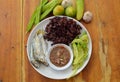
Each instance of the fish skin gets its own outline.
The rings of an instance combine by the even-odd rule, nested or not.
[[[31,61],[30,59],[32,65],[37,68],[41,67],[40,66],[40,62],[39,64],[33,57],[33,47],[31,45],[31,50],[30,57]]]
[[[42,39],[40,39],[44,36],[39,37],[40,33],[39,35],[36,34],[33,40],[33,56],[35,60],[42,63],[47,66],[48,66],[48,63],[45,58],[45,54],[44,51],[45,51],[43,47],[44,46],[45,47],[42,42]]]

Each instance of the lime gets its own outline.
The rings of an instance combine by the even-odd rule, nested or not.
[[[57,5],[53,10],[53,15],[56,15],[54,16],[59,15],[63,15],[64,13],[64,7],[60,5]]]
[[[66,16],[75,17],[76,13],[76,11],[74,7],[70,6],[68,6],[65,10],[65,14]]]

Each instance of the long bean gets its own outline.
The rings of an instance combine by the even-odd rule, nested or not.
[[[46,10],[41,16],[40,20],[44,19],[53,9],[57,4],[55,0],[52,1],[54,1],[51,6],[51,7]]]
[[[29,22],[27,26],[27,30],[25,31],[29,32],[32,28],[32,27],[34,24],[35,22],[35,24],[39,23],[40,19],[41,10],[44,5],[49,1],[47,0],[42,0],[42,5],[40,2],[40,4],[35,10],[31,17]]]
[[[42,12],[44,12],[48,9],[49,9],[52,4],[53,6],[54,0],[52,0],[44,6],[42,10]]]
[[[27,27],[26,31],[28,31],[26,33],[30,31],[35,21],[35,15],[36,17],[37,8],[32,15],[28,24]]]
[[[42,2],[44,1],[41,0],[40,3],[39,7],[37,9],[36,17],[35,24],[38,24],[40,19],[41,14]]]
[[[83,35],[74,39],[71,45],[72,45],[73,52],[74,56],[74,59],[72,65],[72,74],[66,79],[70,79],[69,78],[74,76],[74,74],[75,76],[78,70],[84,63],[84,62],[86,59],[88,55],[88,37],[86,33],[85,34],[81,34]]]
[[[41,2],[40,5],[36,9],[31,17],[27,27],[27,32],[29,32],[32,29],[32,27],[35,24],[35,25],[39,23],[39,21],[40,21],[45,18],[53,9],[58,4],[62,2],[62,0],[52,0],[52,1],[48,2],[48,0],[41,0]],[[48,3],[47,2],[48,2]],[[47,3],[47,4],[46,3]],[[46,5],[45,5],[46,4]],[[44,12],[43,12],[44,11]]]
[[[40,3],[39,8],[38,6],[36,16],[35,25],[39,23],[41,16],[42,11],[42,7],[49,1],[47,0],[41,0]]]

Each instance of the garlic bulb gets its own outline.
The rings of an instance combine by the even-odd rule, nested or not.
[[[63,0],[61,5],[65,8],[72,5],[72,1],[70,0]]]
[[[87,23],[91,22],[91,21],[93,17],[92,13],[90,11],[86,11],[83,16],[83,20]]]

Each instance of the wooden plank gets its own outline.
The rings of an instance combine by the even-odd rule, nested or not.
[[[101,82],[119,82],[120,80],[120,62],[119,57],[120,59],[119,53],[119,49],[120,51],[118,44],[119,46],[119,43],[120,39],[119,41],[120,32],[119,34],[120,28],[119,29],[120,23],[120,19],[119,21],[120,15],[119,16],[120,12],[120,2],[119,0],[113,1],[99,1],[95,0],[96,6],[96,11],[98,14],[98,25],[99,31],[100,37],[99,35],[100,40],[103,40],[100,42],[102,45],[103,49],[102,53],[99,54],[101,62],[101,68],[103,72],[102,74],[103,74]]]
[[[28,60],[26,50],[26,46],[29,33],[27,35],[26,32],[26,27],[31,16],[35,9],[39,3],[39,0],[34,0],[28,1],[30,0],[24,0],[23,3],[23,37],[26,37],[22,39],[25,39],[22,41],[26,41],[22,43],[25,43],[23,44],[23,48],[24,50],[22,59],[23,61],[23,67],[22,72],[23,78],[23,82],[30,82],[37,81],[41,81],[41,77],[43,76],[40,75],[33,69]]]
[[[1,47],[0,52],[0,82],[34,82],[41,81],[48,82],[46,81],[55,82],[83,82],[119,82],[120,80],[120,67],[119,52],[120,32],[119,34],[120,26],[120,19],[119,21],[120,15],[120,2],[119,0],[113,1],[112,0],[106,1],[102,0],[98,1],[99,0],[95,0],[89,1],[91,0],[85,0],[85,10],[90,10],[93,14],[93,19],[91,23],[90,24],[86,24],[82,22],[86,27],[88,31],[89,31],[92,38],[93,44],[93,49],[92,56],[90,60],[90,61],[86,67],[81,73],[74,77],[68,80],[54,80],[46,78],[43,76],[39,74],[33,69],[28,60],[26,53],[26,45],[27,39],[29,34],[26,35],[25,32],[28,21],[38,3],[39,3],[39,0],[35,1],[35,0],[28,1],[30,0],[24,0],[24,3],[20,0],[9,0],[5,1],[1,0],[0,3],[0,43]],[[23,12],[22,10],[23,7]]]
[[[114,46],[120,45],[119,44],[119,36],[120,34],[119,32],[120,28],[119,30],[120,23],[119,25],[120,20],[117,19],[120,18],[119,13],[120,15],[120,8],[119,10],[120,5],[120,1],[119,0],[113,1],[112,0],[108,2],[109,1],[99,0],[101,1],[96,0],[90,1],[86,0],[86,1],[89,5],[86,4],[86,11],[88,7],[88,9],[93,9],[91,10],[93,13],[93,19],[92,24],[94,21],[94,25],[92,26],[88,24],[86,27],[89,27],[87,28],[91,34],[93,42],[93,52],[91,60],[92,61],[88,63],[90,63],[88,66],[88,70],[85,71],[85,75],[89,74],[86,79],[87,82],[98,82],[96,81],[103,82],[119,82],[120,80],[120,62],[118,52],[119,54],[119,46],[118,48]],[[92,57],[97,57],[97,58],[94,59],[100,58],[97,60],[93,61]],[[91,67],[90,64],[93,65],[94,65],[91,69]],[[97,63],[99,59],[100,64]],[[91,6],[89,3],[93,3]],[[95,67],[98,69],[93,69]],[[89,71],[89,70],[92,72],[91,74]],[[117,21],[112,21],[115,20]],[[96,43],[97,41],[97,45]],[[92,6],[93,5],[95,6]],[[95,29],[92,29],[93,28]],[[98,53],[95,53],[96,52]],[[84,74],[83,75],[84,77]],[[93,78],[94,77],[96,78]]]
[[[109,0],[109,2],[104,0],[85,0],[85,11],[90,10],[93,14],[93,19],[91,23],[87,24],[85,24],[82,20],[82,22],[86,27],[86,28],[90,33],[92,40],[93,44],[93,48],[92,55],[90,61],[86,67],[81,73],[74,77],[68,80],[52,80],[45,77],[39,74],[33,69],[28,60],[26,52],[26,48],[25,48],[27,40],[29,34],[26,35],[25,32],[28,21],[33,12],[35,8],[39,3],[39,0],[35,1],[34,0],[30,1],[28,0],[24,0],[24,4],[23,9],[24,9],[23,16],[23,37],[25,37],[26,38],[22,41],[25,41],[23,45],[24,50],[22,60],[23,58],[23,68],[22,72],[24,80],[23,81],[27,82],[31,82],[36,81],[34,82],[40,81],[40,82],[44,81],[45,82],[49,81],[50,82],[72,82],[119,82],[120,80],[120,68],[119,51],[119,47],[120,37],[119,39],[120,33],[119,34],[120,27],[120,19],[119,21],[120,15],[120,1],[118,0],[112,1],[114,0]]]
[[[21,0],[0,0],[0,47],[1,45],[0,54],[0,82],[21,82],[21,35],[22,19],[22,4]]]
[[[91,36],[92,40],[92,45],[93,49],[92,47],[92,53],[91,58],[88,64],[84,70],[83,71],[83,78],[85,82],[99,82],[99,80],[100,80],[102,76],[100,66],[100,62],[98,54],[99,52],[99,44],[98,46],[99,42],[99,32],[97,26],[97,21],[98,23],[97,19],[97,15],[95,10],[96,10],[95,4],[94,0],[90,1],[91,0],[85,0],[85,11],[91,11],[93,14],[93,19],[91,23],[87,24],[83,22],[83,23],[86,27],[86,28],[89,32]]]

